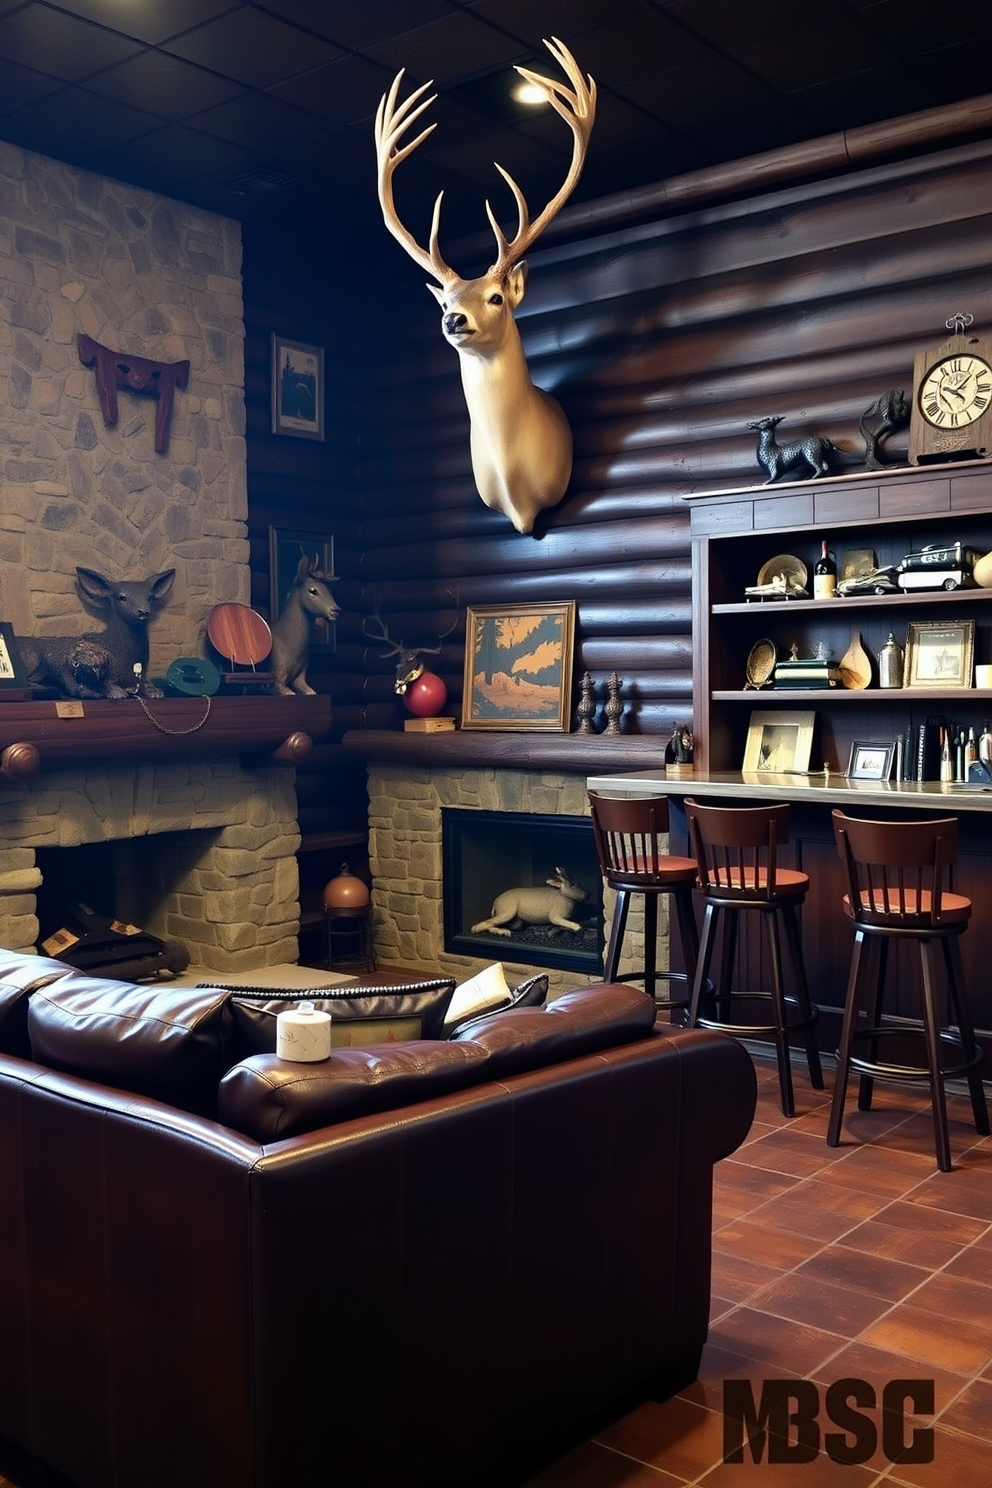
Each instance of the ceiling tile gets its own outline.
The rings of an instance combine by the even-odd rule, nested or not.
[[[82,88],[72,87],[26,106],[15,116],[21,125],[35,125],[39,128],[73,137],[93,149],[119,144],[162,127],[163,121],[159,116],[99,96]]]
[[[136,107],[148,108],[170,119],[180,119],[225,102],[244,91],[242,85],[160,51],[149,49],[106,71],[91,81],[90,86],[107,96]]]
[[[473,0],[467,7],[475,15],[489,20],[503,29],[525,39],[535,47],[542,38],[554,36],[565,41],[591,28],[601,26],[605,19],[618,20],[651,10],[649,0],[611,0],[610,6],[604,6],[603,0],[542,0],[538,6],[534,0]]]
[[[164,50],[253,87],[265,88],[293,74],[324,63],[337,54],[337,49],[330,43],[255,9],[242,7],[166,43]]]
[[[49,0],[54,8],[85,18],[109,29],[151,44],[156,44],[195,25],[201,24],[238,5],[241,0],[142,0],[140,5],[122,4],[122,0],[73,0],[72,5],[59,5],[57,0]]]
[[[592,73],[599,85],[617,87],[643,76],[688,65],[697,65],[711,56],[711,48],[657,12],[648,12],[598,28],[582,37],[580,61],[584,71]]]
[[[714,100],[719,99],[719,112],[724,115],[731,110],[763,103],[768,97],[769,87],[731,59],[713,57],[701,66],[683,68],[656,74],[625,86],[621,91],[624,97],[653,115],[676,127],[698,118],[711,117],[715,111]],[[729,136],[724,145],[732,145]]]
[[[339,0],[259,0],[259,8],[312,30],[343,47],[359,49],[437,18],[449,15],[453,8],[452,0],[376,0],[359,3],[343,3]]]
[[[193,121],[197,129],[242,145],[251,150],[264,151],[294,140],[300,147],[312,136],[326,130],[326,121],[297,109],[270,96],[246,94],[227,103],[197,115]]]
[[[774,87],[784,92],[790,92],[819,83],[854,75],[873,65],[883,65],[888,59],[880,43],[869,35],[859,35],[854,23],[836,22],[823,28],[819,25],[804,27],[802,31],[741,47],[735,53],[737,60]]]
[[[404,67],[410,76],[423,80],[433,78],[439,86],[499,68],[522,55],[520,42],[466,12],[462,11],[411,29],[362,49],[365,55],[394,71]]]
[[[392,82],[393,72],[359,56],[346,55],[274,86],[267,92],[288,103],[338,123],[350,123],[373,118],[380,98]]]
[[[665,13],[720,51],[730,52],[771,37],[790,34],[813,18],[819,25],[831,20],[838,12],[837,0],[817,0],[815,8],[797,5],[795,0],[760,0],[760,4],[741,4],[739,0],[672,0]]]
[[[0,54],[4,59],[68,81],[78,81],[92,73],[122,60],[139,49],[135,42],[42,4],[31,3],[0,18]]]
[[[22,107],[59,89],[63,85],[54,78],[0,59],[0,116]]]
[[[155,133],[93,155],[89,163],[91,168],[118,178],[149,185],[154,189],[166,191],[176,189],[180,184],[223,171],[231,172],[250,163],[252,157],[250,153],[227,142],[192,131],[181,126],[168,125]]]

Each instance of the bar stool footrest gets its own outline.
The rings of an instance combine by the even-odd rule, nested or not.
[[[697,1026],[716,1031],[723,1031],[736,1036],[775,1034],[777,1030],[775,1023],[733,1023],[699,1014],[696,1020]],[[728,993],[714,994],[722,1002],[728,1001],[732,1004],[736,1001],[772,1001],[772,993],[760,990],[750,991],[732,991]],[[820,1011],[818,1005],[812,1004],[809,1015],[798,1017],[786,1023],[783,1030],[787,1033],[802,1032],[818,1023]],[[788,1009],[798,1010],[798,1003],[795,997],[787,996],[783,999]]]
[[[932,1077],[928,1065],[907,1065],[867,1059],[852,1053],[849,1060],[849,1069],[859,1074],[882,1079],[917,1081],[927,1081]],[[926,1039],[925,1029],[911,1025],[898,1024],[858,1030],[853,1037],[853,1043],[889,1038],[907,1038]],[[939,1073],[943,1079],[956,1078],[967,1075],[984,1064],[984,1052],[979,1046],[970,1059],[955,1065],[941,1066]],[[943,1028],[938,1034],[939,1044],[964,1052],[960,1036]]]

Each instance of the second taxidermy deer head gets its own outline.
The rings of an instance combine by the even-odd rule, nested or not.
[[[412,258],[439,283],[427,285],[442,307],[442,331],[459,354],[462,382],[471,423],[471,458],[476,485],[486,506],[504,513],[520,533],[530,532],[540,511],[558,504],[571,476],[572,439],[565,415],[555,400],[531,381],[513,312],[523,297],[528,270],[523,257],[570,196],[580,176],[595,115],[596,91],[594,80],[583,76],[569,50],[554,37],[544,43],[572,83],[572,89],[520,66],[515,71],[541,91],[573,132],[573,157],[563,185],[532,223],[521,189],[501,166],[496,166],[512,192],[518,211],[518,229],[511,242],[505,238],[487,201],[485,209],[497,243],[497,258],[483,276],[463,280],[442,259],[438,245],[441,192],[435,201],[428,251],[421,247],[400,221],[394,206],[392,180],[396,168],[435,129],[433,123],[407,144],[401,144],[404,134],[437,97],[422,98],[432,84],[424,84],[398,105],[402,69],[379,105],[375,128],[380,203],[387,227]]]

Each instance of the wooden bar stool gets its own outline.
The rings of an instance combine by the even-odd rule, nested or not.
[[[775,1046],[783,1114],[791,1117],[795,1112],[789,1045],[790,1032],[803,1033],[811,1086],[823,1089],[823,1076],[813,1028],[820,1012],[810,1001],[796,913],[809,888],[808,875],[779,865],[778,850],[789,838],[789,808],[787,804],[756,807],[703,806],[688,798],[685,806],[705,910],[689,1015],[694,1025],[722,1030],[740,1037],[771,1035]],[[730,990],[740,914],[761,914],[767,936],[770,988],[757,990]],[[734,1020],[734,1003],[767,999],[771,1005],[771,1022],[745,1023]],[[716,945],[718,928],[723,931],[719,959],[720,973],[713,992],[706,985]],[[794,988],[792,996],[785,993],[780,926],[784,933]],[[710,1016],[699,1012],[704,1001],[716,1003]]]
[[[605,960],[604,981],[644,981],[646,993],[654,999],[658,1007],[672,1011],[687,1008],[698,951],[698,936],[692,895],[697,873],[694,859],[670,855],[661,840],[668,835],[669,821],[667,797],[615,798],[588,791],[594,835],[602,876],[617,894]],[[685,972],[659,971],[656,964],[659,897],[666,896],[675,907]],[[631,900],[634,894],[644,897],[644,968],[619,976],[618,970]],[[684,996],[657,997],[657,980],[684,983]]]
[[[956,852],[958,819],[888,822],[852,818],[835,809],[832,813],[835,837],[845,871],[847,889],[842,906],[856,928],[837,1059],[838,1063],[827,1137],[828,1146],[839,1145],[850,1070],[860,1073],[858,1108],[870,1110],[875,1079],[929,1082],[939,1170],[952,1170],[946,1108],[945,1079],[966,1075],[977,1132],[989,1135],[989,1117],[981,1074],[983,1052],[976,1042],[961,967],[959,938],[970,920],[972,901],[948,889]],[[922,1023],[889,1016],[882,1022],[888,946],[898,939],[918,946],[922,986]],[[925,1049],[925,1064],[884,1061],[878,1055],[882,1038],[922,1038]],[[944,1025],[939,1018],[935,980],[934,942],[942,947],[949,1018]],[[942,1049],[956,1051],[958,1062],[942,1065]],[[866,1058],[852,1052],[859,1042],[869,1045]]]

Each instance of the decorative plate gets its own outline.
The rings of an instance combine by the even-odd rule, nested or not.
[[[762,638],[753,645],[749,654],[746,667],[747,687],[752,688],[761,688],[771,680],[777,658],[777,652],[774,642],[767,638]]]
[[[786,554],[779,554],[767,561],[760,570],[756,581],[758,586],[769,584],[779,575],[784,574],[790,588],[798,588],[805,589],[808,576],[806,565],[797,556]]]

